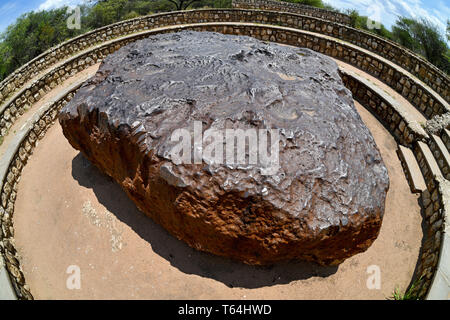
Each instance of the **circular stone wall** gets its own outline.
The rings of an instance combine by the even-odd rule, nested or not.
[[[13,223],[18,185],[22,171],[35,146],[39,145],[47,129],[56,118],[57,110],[46,111],[36,107],[36,101],[49,102],[44,93],[51,95],[56,84],[66,86],[65,80],[99,61],[125,44],[156,33],[169,32],[185,29],[204,31],[215,31],[233,34],[245,34],[266,40],[310,48],[349,63],[359,69],[358,74],[371,74],[407,98],[406,103],[395,102],[391,95],[372,81],[346,70],[340,70],[346,86],[353,92],[353,96],[375,115],[403,149],[409,151],[414,163],[417,159],[416,177],[424,177],[426,185],[414,191],[420,194],[419,204],[422,208],[423,228],[413,239],[423,239],[414,274],[410,279],[409,288],[419,298],[444,299],[449,297],[449,286],[445,283],[450,276],[448,271],[450,238],[446,232],[450,219],[450,182],[443,177],[449,178],[449,159],[442,150],[450,150],[450,133],[442,122],[433,132],[438,136],[430,137],[425,130],[429,122],[448,110],[450,78],[429,63],[400,46],[360,30],[340,26],[328,21],[281,12],[268,12],[256,10],[195,10],[152,15],[122,22],[98,29],[71,40],[50,50],[18,70],[0,84],[1,118],[2,135],[8,134],[0,150],[2,157],[0,163],[0,173],[3,183],[1,197],[0,216],[1,220],[0,241],[0,296],[17,297],[21,299],[33,299],[23,273],[27,272],[19,252],[15,250],[15,235]],[[76,86],[69,86],[63,96],[52,102],[58,109],[70,99]],[[378,290],[371,290],[363,297],[390,297],[379,294]],[[418,121],[413,116],[418,110],[426,116],[427,122]],[[360,268],[365,275],[363,280],[357,272],[353,275],[363,285],[367,279],[366,269]],[[413,178],[406,162],[402,159],[405,173],[408,179]],[[391,169],[381,145],[379,146],[391,177]],[[410,249],[400,239],[396,246]],[[48,185],[45,178],[36,188]],[[425,82],[429,87],[425,86],[408,72]],[[12,287],[7,280],[6,270],[10,275]],[[407,217],[417,217],[417,210]],[[396,159],[393,148],[388,152]],[[403,191],[410,197],[416,198],[408,191]],[[348,38],[341,42],[341,33]],[[404,225],[404,221],[398,221],[398,225]],[[398,270],[400,264],[391,267]],[[33,292],[39,296],[33,284]],[[209,269],[200,264],[202,270]],[[418,187],[411,182],[411,188]],[[400,291],[407,288],[400,285]],[[441,144],[433,143],[442,139]],[[390,291],[382,285],[382,290]],[[337,293],[331,298],[339,298]],[[378,145],[379,140],[373,132]],[[320,36],[323,32],[329,36]]]

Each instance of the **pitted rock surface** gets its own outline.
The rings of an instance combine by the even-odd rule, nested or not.
[[[96,75],[85,83],[69,104],[61,111],[59,119],[68,141],[100,169],[117,181],[140,209],[175,236],[197,249],[254,264],[269,264],[280,260],[299,259],[325,264],[338,264],[347,258],[368,248],[376,238],[381,226],[389,180],[387,172],[373,138],[356,111],[351,94],[343,85],[336,63],[327,57],[309,50],[262,42],[249,37],[224,35],[215,33],[185,31],[180,33],[159,35],[127,45],[105,59]],[[273,175],[266,175],[263,163],[230,165],[213,163],[206,156],[200,164],[176,164],[170,153],[179,142],[170,140],[174,130],[184,128],[194,135],[194,121],[201,121],[203,133],[208,129],[273,129],[279,131],[279,168]]]

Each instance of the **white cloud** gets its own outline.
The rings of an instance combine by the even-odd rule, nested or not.
[[[369,10],[375,6],[377,8],[381,22],[389,28],[394,24],[398,16],[404,16],[416,18],[425,18],[437,25],[443,34],[445,34],[447,20],[450,16],[450,8],[443,0],[427,1],[427,5],[425,5],[425,0],[351,0],[326,0],[324,1],[336,7],[344,9],[354,9],[358,10],[360,14],[365,15],[370,17],[373,13]],[[433,8],[429,8],[433,5],[430,3],[434,3]]]
[[[66,5],[72,7],[84,2],[84,0],[45,0],[44,2],[40,4],[37,10],[41,11],[42,10],[47,10],[56,8],[66,6]]]

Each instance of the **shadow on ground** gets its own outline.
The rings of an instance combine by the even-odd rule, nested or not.
[[[154,252],[170,262],[172,266],[187,274],[192,274],[217,280],[230,287],[256,288],[289,283],[296,280],[307,279],[313,277],[326,277],[333,274],[337,271],[338,267],[323,267],[313,263],[295,262],[280,263],[270,266],[250,266],[245,264],[198,251],[172,236],[163,228],[144,215],[127,196],[117,183],[102,173],[86,159],[80,152],[72,161],[72,176],[81,186],[92,189],[101,204],[121,221],[129,226],[142,238],[150,244]]]

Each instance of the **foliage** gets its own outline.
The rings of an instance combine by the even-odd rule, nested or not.
[[[395,300],[417,300],[417,297],[414,295],[409,291],[408,291],[403,294],[402,294],[398,288],[396,290],[395,288],[392,299]]]
[[[415,288],[419,285],[422,280],[422,277],[416,279],[403,295],[398,288],[395,289],[391,298],[391,299],[396,300],[418,300],[418,298]]]
[[[450,74],[450,61],[448,57],[448,47],[444,36],[440,34],[438,27],[427,20],[423,19],[413,19],[402,17],[400,17],[393,28],[393,37],[395,41],[421,55],[442,70],[443,70]]]
[[[413,38],[411,30],[413,22],[413,19],[403,18],[399,18],[396,23],[392,29],[393,37],[397,42],[403,46],[408,48],[416,52],[420,49],[420,44]]]
[[[288,2],[302,4],[311,6],[320,8],[324,8],[325,6],[322,0],[285,0]]]
[[[202,1],[194,2],[191,6],[191,8],[195,9],[198,8],[231,8],[232,6],[231,4],[232,0],[200,0]]]
[[[88,31],[84,29],[79,30],[67,28],[67,19],[71,16],[71,12],[67,10],[67,6],[62,8],[46,11],[33,12],[27,13],[19,17],[14,24],[10,25],[4,33],[0,37],[0,79],[2,79],[17,68],[52,47],[68,39]]]
[[[170,2],[175,5],[175,9],[178,10],[185,10],[191,5],[196,2],[198,2],[201,0],[167,0]]]
[[[423,56],[433,64],[445,72],[450,74],[450,58],[449,49],[444,37],[440,32],[437,26],[425,19],[415,19],[403,17],[399,17],[392,28],[392,32],[387,29],[381,23],[379,28],[371,30],[368,26],[368,17],[362,16],[355,10],[348,10],[346,13],[351,17],[351,25],[356,28],[363,29],[396,42],[418,54]],[[448,22],[447,31],[447,39],[450,31]]]
[[[120,21],[154,13],[171,11],[179,9],[202,8],[231,8],[231,0],[90,0],[88,4],[81,7],[82,19],[82,30],[68,29],[66,22],[71,13],[67,7],[57,9],[27,13],[18,18],[0,37],[0,81],[20,66],[52,47],[68,39],[84,33],[90,30]],[[352,26],[370,31],[380,36],[394,40],[427,58],[432,63],[448,73],[450,72],[450,52],[444,36],[440,35],[437,28],[425,20],[420,21],[406,18],[399,18],[392,33],[382,25],[380,29],[370,30],[367,25],[368,18],[360,15],[356,10],[345,12],[351,16]],[[333,10],[339,12],[338,10],[320,0],[286,0],[288,1]],[[447,24],[447,33],[446,37],[450,42],[450,19]]]

